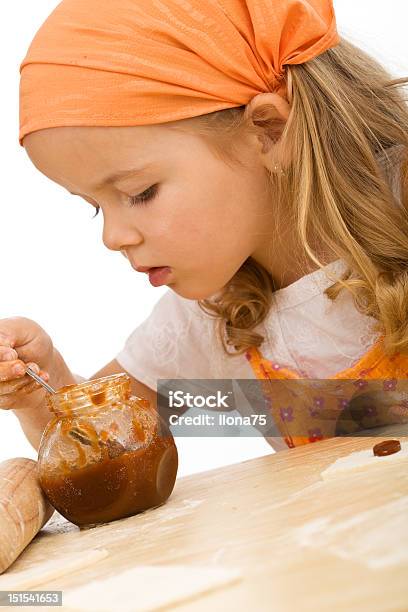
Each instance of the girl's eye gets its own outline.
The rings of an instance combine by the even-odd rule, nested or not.
[[[92,218],[94,218],[98,215],[100,210],[100,206],[96,206],[95,209],[96,207],[96,212]]]
[[[137,196],[129,196],[129,202],[131,206],[135,206],[147,203],[149,201],[153,200],[157,196],[158,192],[158,184],[152,186],[141,194]]]

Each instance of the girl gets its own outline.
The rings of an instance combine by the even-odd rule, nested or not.
[[[381,385],[374,390],[395,390],[397,380],[408,375],[408,194],[408,110],[400,88],[408,79],[393,80],[377,62],[338,35],[331,0],[164,0],[156,3],[149,0],[63,0],[40,28],[21,66],[20,139],[32,162],[43,174],[104,213],[103,244],[122,253],[137,272],[148,272],[151,285],[169,287],[146,321],[130,334],[120,354],[91,378],[126,370],[131,377],[134,392],[154,401],[158,378],[257,378],[268,381],[326,379],[343,381],[342,393],[330,407],[338,417],[356,391],[364,390],[368,378]],[[46,332],[27,318],[2,319],[1,406],[15,409],[25,434],[36,448],[48,418],[42,389],[11,368],[28,362],[56,387],[76,381]],[[324,397],[311,395],[308,406],[282,384],[279,404],[272,392],[271,411],[287,448],[335,435],[335,422],[324,417]]]

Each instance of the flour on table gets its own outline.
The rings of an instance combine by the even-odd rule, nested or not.
[[[378,467],[396,464],[403,462],[408,462],[408,442],[401,443],[401,450],[394,454],[383,456],[375,456],[371,448],[364,450],[354,452],[344,457],[339,458],[327,468],[320,473],[323,480],[329,480],[341,476],[348,476],[354,473],[366,471],[374,467]]]
[[[150,611],[191,599],[220,587],[224,587],[241,579],[242,575],[239,570],[204,566],[164,565],[139,565],[115,575],[98,580],[77,588],[64,591],[64,605],[73,610],[92,612],[111,612],[115,609],[119,612],[145,612]]]
[[[322,551],[326,554],[332,554],[346,561],[352,561],[360,563],[368,568],[377,570],[394,566],[405,567],[408,563],[408,531],[406,527],[408,511],[408,494],[364,511],[359,511],[347,518],[331,516],[321,516],[292,530],[291,537],[297,545]]]
[[[78,553],[65,553],[60,558],[52,559],[24,570],[14,572],[9,570],[0,576],[0,590],[27,590],[60,577],[65,576],[76,571],[87,567],[108,556],[108,551],[105,549],[91,549]]]

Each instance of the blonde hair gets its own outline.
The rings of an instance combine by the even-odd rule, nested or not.
[[[194,118],[194,132],[200,134],[218,156],[228,162],[239,164],[236,146],[250,133],[261,137],[266,133],[274,141],[278,132],[282,145],[291,148],[291,161],[284,174],[270,172],[271,200],[280,211],[284,224],[291,223],[304,250],[303,261],[312,260],[320,269],[324,266],[310,244],[310,229],[317,236],[319,244],[326,246],[346,262],[347,270],[340,279],[332,278],[333,283],[325,292],[334,301],[343,289],[349,290],[359,311],[377,320],[376,330],[384,334],[384,349],[387,354],[408,353],[408,107],[401,91],[408,79],[392,79],[380,64],[356,46],[343,39],[338,45],[305,64],[287,67],[286,82],[291,112],[283,131],[278,129],[271,105],[265,105],[256,110],[252,120],[245,115],[245,107],[233,108]],[[230,355],[242,354],[251,346],[260,346],[265,338],[253,328],[261,324],[270,310],[274,283],[269,273],[250,257],[221,292],[211,299],[205,299],[198,302],[202,310],[217,319],[219,336],[225,352]],[[397,199],[376,158],[396,146],[401,146],[401,204]]]

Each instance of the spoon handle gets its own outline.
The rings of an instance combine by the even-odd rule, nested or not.
[[[26,369],[26,373],[28,374],[40,384],[49,392],[54,394],[57,392],[40,377],[29,367],[27,365]]]

